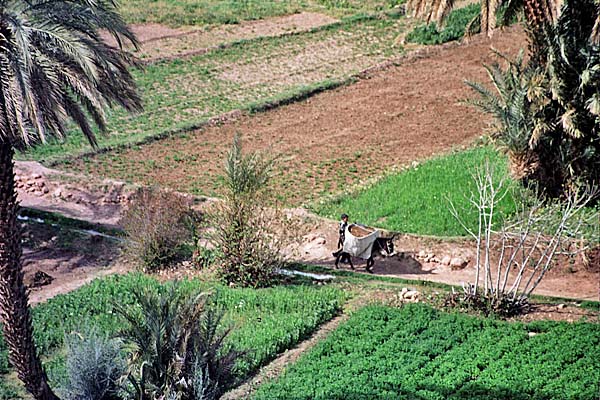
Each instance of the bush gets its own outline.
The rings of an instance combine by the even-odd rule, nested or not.
[[[173,193],[155,188],[144,188],[139,190],[125,214],[122,221],[123,226],[128,239],[125,249],[128,256],[145,272],[157,270],[166,266],[177,258],[185,241],[190,240],[191,234],[189,227],[191,213],[189,201],[183,197]]]
[[[64,390],[64,398],[75,400],[116,400],[121,399],[121,378],[125,376],[126,368],[125,362],[122,352],[121,343],[117,340],[108,338],[93,332],[85,337],[78,334],[71,334],[66,338],[67,354],[66,368],[67,366],[68,383]]]
[[[225,388],[229,387],[234,381],[233,369],[236,361],[242,353],[232,349],[224,350],[223,343],[230,330],[219,329],[223,313],[207,305],[207,295],[182,292],[177,283],[168,286],[167,291],[157,292],[151,290],[135,289],[133,294],[137,301],[137,307],[118,307],[117,311],[130,325],[119,335],[134,349],[130,359],[131,365],[129,379],[133,386],[137,399],[147,400],[162,398],[211,400],[219,397]]]
[[[258,154],[243,155],[240,137],[236,136],[226,161],[224,178],[226,185],[224,201],[215,205],[210,219],[215,230],[211,237],[216,249],[216,262],[218,266],[218,273],[225,283],[232,283],[247,287],[262,287],[270,285],[273,281],[274,271],[283,265],[282,250],[287,241],[291,219],[283,215],[273,202],[268,186],[272,164],[272,160],[267,159]]]

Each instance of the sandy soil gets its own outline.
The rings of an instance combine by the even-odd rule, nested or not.
[[[199,29],[195,27],[187,27],[175,29],[158,24],[142,24],[130,25],[141,44],[139,49],[132,52],[145,62],[154,62],[202,54],[213,49],[239,41],[254,39],[260,37],[273,37],[306,31],[337,22],[335,18],[319,13],[305,12],[301,13],[252,21],[245,21],[239,24],[231,25],[220,25]],[[104,38],[110,45],[116,45],[116,41],[105,33]]]
[[[189,133],[182,137],[172,137],[132,149],[114,153],[119,159],[119,168],[112,170],[110,162],[98,162],[87,165],[95,176],[119,176],[120,171],[135,170],[141,184],[160,184],[183,192],[193,188],[212,188],[216,184],[215,177],[221,170],[220,160],[229,147],[235,132],[243,136],[246,149],[265,151],[278,156],[281,174],[277,178],[277,188],[292,205],[299,205],[319,197],[325,192],[337,193],[351,185],[376,177],[395,166],[405,165],[471,142],[482,135],[487,125],[486,117],[461,102],[473,94],[464,83],[464,79],[485,81],[485,72],[481,64],[493,62],[490,46],[507,53],[514,53],[526,43],[521,29],[511,29],[497,35],[491,40],[475,40],[459,47],[451,46],[438,48],[432,55],[408,58],[398,66],[374,73],[353,85],[317,95],[307,100],[267,112],[240,118],[230,123]],[[180,155],[177,163],[166,161],[175,151]],[[138,166],[149,162],[154,166],[143,171]]]

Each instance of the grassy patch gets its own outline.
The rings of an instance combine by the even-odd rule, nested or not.
[[[405,41],[409,42],[429,45],[434,44],[439,44],[460,39],[464,36],[466,27],[469,22],[479,14],[481,9],[479,4],[472,4],[462,8],[454,10],[449,14],[446,21],[443,26],[438,27],[436,23],[425,24],[417,26],[407,36]]]
[[[600,381],[600,324],[540,322],[528,324],[504,322],[436,311],[425,305],[409,305],[400,309],[377,306],[370,306],[356,312],[350,319],[293,366],[279,379],[260,387],[254,399],[329,399],[436,399],[591,399],[597,395]]]
[[[224,323],[235,327],[227,340],[229,346],[249,351],[249,357],[238,365],[238,376],[242,378],[283,351],[307,336],[318,326],[335,315],[340,309],[345,297],[343,292],[336,288],[291,285],[258,290],[248,289],[238,289],[192,280],[183,283],[182,290],[201,290],[213,292],[217,303],[226,310]],[[162,285],[154,279],[141,274],[130,274],[123,276],[117,276],[95,281],[72,293],[58,296],[34,308],[33,315],[36,342],[39,353],[50,356],[47,365],[54,381],[60,381],[64,373],[64,362],[61,351],[65,334],[92,326],[100,332],[114,333],[123,326],[123,321],[114,311],[114,302],[129,306],[134,302],[130,288],[143,286],[161,290]],[[0,374],[8,371],[5,345],[0,344]]]
[[[326,13],[335,17],[347,17],[362,12],[370,12],[390,9],[401,3],[400,0],[243,0],[225,0],[221,1],[207,0],[155,0],[151,2],[144,0],[122,0],[120,4],[120,10],[126,20],[132,23],[144,23],[155,22],[171,26],[217,24],[235,24],[244,21],[262,19],[305,11]]]
[[[496,168],[498,178],[508,173],[505,158],[490,147],[479,147],[432,159],[406,171],[386,177],[372,186],[355,194],[346,194],[324,204],[315,205],[315,211],[327,217],[336,218],[343,212],[349,214],[351,220],[396,231],[427,235],[446,236],[462,236],[466,233],[449,211],[449,200],[453,202],[462,215],[464,220],[469,227],[475,229],[477,225],[477,213],[469,205],[469,195],[475,190],[472,175],[476,168],[482,165],[486,159]],[[500,215],[508,215],[515,211],[514,198],[507,196],[501,204],[499,211]]]
[[[197,127],[212,117],[237,109],[253,111],[262,109],[273,103],[281,103],[305,96],[307,92],[323,90],[347,80],[354,74],[395,54],[401,53],[403,49],[390,46],[405,22],[397,16],[364,16],[334,26],[295,36],[262,39],[238,43],[232,47],[183,60],[177,60],[148,65],[144,71],[135,71],[134,75],[144,99],[144,111],[136,116],[117,109],[110,111],[108,125],[108,135],[99,137],[100,148],[110,148],[139,143]],[[56,140],[20,155],[20,158],[51,162],[92,151],[81,132],[74,131],[63,141]],[[118,162],[113,166],[115,160],[108,160],[111,168],[119,168]]]

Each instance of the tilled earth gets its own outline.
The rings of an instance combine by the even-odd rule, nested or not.
[[[491,47],[513,56],[527,43],[520,28],[511,28],[494,36],[492,40],[478,38],[459,46],[453,44],[414,53],[398,61],[398,65],[368,74],[358,83],[312,97],[307,100],[259,114],[242,116],[221,125],[190,132],[133,148],[115,151],[73,163],[69,168],[88,171],[94,175],[134,181],[143,184],[157,184],[185,192],[210,195],[218,191],[221,184],[216,177],[221,173],[223,157],[236,133],[242,134],[246,150],[261,150],[278,157],[278,175],[275,180],[276,189],[289,205],[305,204],[325,195],[334,194],[381,175],[390,169],[470,144],[484,133],[488,121],[478,111],[464,104],[464,100],[475,95],[465,84],[465,80],[487,81],[482,64],[495,62]]]

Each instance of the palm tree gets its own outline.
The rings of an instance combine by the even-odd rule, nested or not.
[[[560,8],[561,0],[480,0],[481,8],[481,14],[468,24],[467,34],[473,33],[475,27],[479,27],[481,32],[491,37],[496,27],[496,13],[501,6],[504,10],[501,25],[507,25],[519,12],[523,11],[527,28],[531,56],[543,52],[544,46],[543,37],[539,36],[543,33],[544,26],[555,21]],[[441,24],[454,6],[454,0],[408,0],[407,5],[407,10],[414,17],[422,19],[428,23],[433,22]]]
[[[127,326],[118,334],[131,350],[127,377],[131,386],[130,397],[143,400],[176,398],[181,399],[197,399],[212,400],[220,397],[227,388],[235,382],[234,367],[236,362],[244,353],[228,347],[224,342],[231,329],[220,327],[224,312],[210,302],[207,294],[186,291],[179,283],[175,282],[167,286],[165,290],[157,292],[147,288],[134,288],[132,292],[138,307],[124,307],[116,305],[117,312],[127,321]]]
[[[0,0],[0,316],[11,362],[28,391],[37,399],[58,399],[49,386],[38,355],[35,350],[27,290],[23,284],[21,239],[17,216],[19,207],[15,191],[13,164],[14,151],[46,142],[51,137],[63,138],[67,131],[66,121],[72,120],[82,131],[92,145],[96,144],[92,123],[103,131],[106,127],[103,108],[117,103],[130,111],[141,109],[141,101],[128,68],[134,61],[119,48],[110,47],[101,40],[100,30],[108,32],[121,44],[124,39],[137,45],[136,39],[118,14],[113,0]]]
[[[494,117],[496,123],[492,135],[495,142],[509,157],[513,177],[535,183],[547,195],[553,197],[564,197],[581,185],[600,185],[600,46],[593,42],[600,10],[594,0],[566,0],[556,23],[545,27],[542,45],[549,50],[541,65],[534,62],[524,65],[522,57],[510,62],[504,71],[497,64],[487,68],[493,87],[493,92],[481,84],[468,83],[481,97],[473,103]]]

